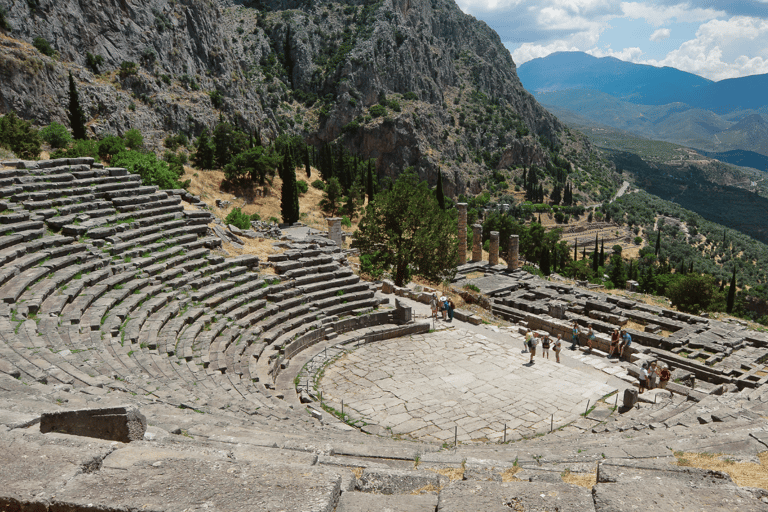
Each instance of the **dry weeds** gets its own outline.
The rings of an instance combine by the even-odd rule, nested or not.
[[[520,481],[515,475],[522,469],[520,466],[514,466],[507,469],[501,474],[502,482],[507,482]]]
[[[439,474],[448,477],[450,481],[463,480],[464,470],[463,466],[458,468],[443,468],[437,469],[431,468],[428,470]]]
[[[566,483],[580,486],[591,489],[596,483],[596,472],[590,473],[573,473],[569,470],[565,470],[561,475],[561,479]]]
[[[745,487],[756,487],[768,490],[768,451],[757,454],[761,464],[749,462],[735,462],[723,454],[680,452],[675,452],[678,466],[699,468],[701,469],[721,471],[729,475],[737,485]]]

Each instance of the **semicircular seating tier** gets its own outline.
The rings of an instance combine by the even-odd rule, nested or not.
[[[259,259],[251,254],[228,259],[210,250],[221,246],[220,238],[208,236],[213,215],[183,202],[182,198],[203,205],[184,190],[162,190],[141,184],[140,177],[120,168],[104,168],[88,157],[35,162],[6,162],[0,173],[0,342],[1,372],[35,381],[97,387],[117,381],[128,391],[149,395],[176,406],[198,409],[236,408],[249,414],[280,418],[297,413],[272,390],[279,371],[290,357],[318,341],[334,338],[339,331],[392,323],[392,313],[375,311],[382,300],[347,267],[343,254],[330,240],[288,244],[285,252],[271,257],[271,264],[279,275],[259,273]]]

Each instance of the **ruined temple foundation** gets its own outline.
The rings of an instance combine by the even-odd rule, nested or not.
[[[342,241],[341,218],[327,218],[329,238],[340,247],[342,246]]]
[[[519,235],[511,235],[509,240],[508,255],[508,267],[511,271],[517,269],[519,261]]]
[[[499,231],[490,231],[489,257],[489,265],[497,265],[499,260]]]
[[[467,249],[467,233],[466,229],[467,221],[467,203],[457,203],[458,213],[458,257],[459,255],[458,264],[463,265],[467,263],[466,255]]]
[[[473,233],[473,242],[472,257],[472,261],[482,261],[482,225],[478,224],[474,224],[472,227]]]

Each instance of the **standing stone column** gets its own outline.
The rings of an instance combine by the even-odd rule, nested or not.
[[[458,213],[458,249],[459,257],[458,264],[463,265],[467,263],[466,257],[467,247],[467,232],[466,228],[467,218],[467,203],[457,203]]]
[[[499,231],[490,231],[489,257],[489,264],[492,266],[498,264],[499,256]]]
[[[519,235],[511,235],[509,241],[508,269],[513,270],[517,269],[519,262]]]
[[[329,238],[334,242],[340,247],[342,246],[342,241],[341,218],[327,218],[328,228],[329,234]]]
[[[473,238],[472,261],[482,261],[482,225],[478,224],[474,224],[472,227],[473,231]]]

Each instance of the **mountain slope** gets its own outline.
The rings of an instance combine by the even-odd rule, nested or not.
[[[576,89],[595,90],[632,103],[652,105],[660,105],[682,101],[694,91],[703,89],[713,82],[696,75],[668,67],[659,68],[654,66],[629,63],[612,57],[597,58],[582,52],[556,52],[545,57],[531,60],[519,66],[518,73],[525,87],[535,93],[540,93]]]
[[[65,111],[67,74],[71,71],[78,82],[91,131],[95,136],[138,128],[156,144],[168,132],[185,132],[194,137],[223,118],[269,142],[284,132],[297,134],[316,146],[335,141],[363,158],[375,158],[379,177],[394,176],[410,165],[433,185],[441,168],[447,194],[478,193],[484,179],[493,169],[548,165],[566,146],[572,165],[600,174],[610,187],[616,186],[609,166],[594,159],[587,140],[565,132],[562,124],[535,101],[519,82],[514,62],[496,34],[484,23],[464,14],[452,0],[413,2],[406,0],[288,3],[281,0],[198,2],[191,0],[152,0],[134,3],[105,0],[62,0],[55,3],[15,3],[8,8],[11,30],[0,38],[0,72],[4,77],[0,95],[1,111],[15,110],[23,117],[44,125],[53,120],[68,124]],[[46,39],[59,55],[47,58],[29,46],[37,36]],[[87,67],[89,54],[105,59],[98,73]],[[138,73],[120,72],[123,61],[139,64]],[[222,99],[214,105],[208,93],[218,92]]]

